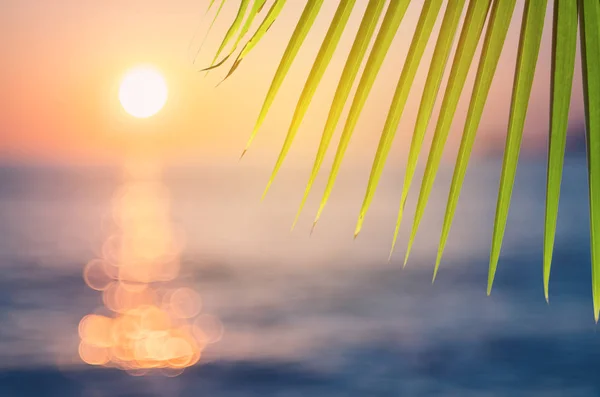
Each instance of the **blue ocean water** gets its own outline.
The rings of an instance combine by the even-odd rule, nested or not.
[[[304,187],[306,169],[284,175],[263,203],[259,198],[269,171],[250,167],[167,167],[160,178],[169,197],[168,217],[185,236],[180,277],[200,291],[204,310],[219,317],[226,329],[221,341],[207,348],[199,363],[174,379],[153,374],[136,378],[118,370],[88,366],[79,360],[77,326],[81,318],[102,305],[100,294],[87,287],[82,278],[83,265],[99,255],[100,247],[111,231],[106,222],[114,196],[124,177],[120,168],[2,166],[0,174],[0,396],[306,396],[600,396],[600,336],[593,320],[590,278],[589,232],[585,160],[569,157],[565,170],[549,305],[543,299],[541,266],[544,210],[545,164],[541,161],[524,162],[519,169],[504,246],[492,296],[486,297],[487,267],[500,163],[479,161],[472,164],[439,276],[434,285],[430,283],[450,176],[443,171],[436,185],[409,264],[402,270],[407,233],[411,223],[415,197],[411,197],[396,254],[390,263],[387,258],[396,216],[403,172],[391,172],[378,192],[360,237],[351,239],[362,198],[365,173],[344,173],[313,236],[308,235],[319,197],[315,193],[295,231],[288,232]]]

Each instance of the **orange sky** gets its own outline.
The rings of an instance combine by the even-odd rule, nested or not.
[[[302,2],[290,1],[265,40],[246,60],[231,79],[215,89],[225,70],[219,70],[204,78],[189,61],[188,46],[207,6],[208,0],[139,0],[94,2],[77,0],[10,0],[0,3],[0,32],[4,58],[0,81],[3,91],[0,101],[0,160],[80,162],[102,162],[116,159],[141,147],[153,147],[162,157],[187,161],[236,161],[246,141],[280,57],[302,7]],[[411,7],[378,79],[359,123],[349,153],[349,159],[372,158],[409,43],[419,12],[418,0]],[[283,140],[297,98],[337,3],[328,0],[313,32],[309,36],[249,156],[272,163]],[[139,63],[150,63],[162,70],[169,85],[170,97],[165,109],[156,116],[145,120],[134,119],[121,111],[116,94],[119,80],[126,70]],[[290,160],[311,162],[339,75],[366,2],[359,0],[350,24],[303,125]],[[479,145],[502,145],[506,128],[519,27],[514,22],[481,126]],[[527,126],[525,145],[544,147],[542,136],[547,133],[550,30],[546,30]],[[426,71],[421,68],[401,125],[395,150],[405,151],[419,100],[419,88],[423,86]],[[237,3],[230,0],[199,58],[199,65],[206,64],[236,11]],[[572,115],[574,124],[581,120],[582,108],[580,77],[576,76]],[[466,107],[462,100],[451,143],[456,146]],[[520,21],[522,7],[519,3],[513,22]],[[428,65],[433,46],[431,42],[425,59]]]

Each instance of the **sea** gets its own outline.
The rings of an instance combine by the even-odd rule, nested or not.
[[[219,340],[205,348],[198,363],[174,377],[154,370],[139,376],[114,367],[87,365],[78,355],[78,324],[85,315],[103,310],[102,293],[87,286],[82,273],[87,263],[103,255],[102,246],[114,231],[112,215],[121,188],[141,177],[124,167],[3,164],[0,171],[0,397],[240,396],[317,397],[323,396],[568,397],[600,396],[600,335],[592,310],[587,173],[585,158],[566,158],[548,303],[544,300],[542,274],[546,160],[525,158],[519,166],[505,237],[492,294],[486,294],[490,248],[501,160],[479,159],[472,161],[437,280],[431,282],[452,167],[442,167],[406,267],[404,258],[419,186],[417,177],[407,205],[394,255],[388,260],[399,204],[403,170],[387,170],[358,238],[353,236],[369,169],[343,171],[330,200],[312,234],[311,228],[325,180],[319,179],[294,231],[290,231],[310,169],[287,170],[277,179],[264,200],[260,200],[270,169],[236,164],[228,166],[186,165],[154,167],[153,183],[161,189],[164,217],[181,243],[178,282],[192,287],[202,298],[202,312],[218,317],[224,330]]]

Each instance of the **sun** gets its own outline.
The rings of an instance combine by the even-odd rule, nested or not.
[[[145,66],[131,69],[125,75],[120,85],[119,92],[119,99],[122,106],[127,113],[137,118],[146,118],[154,115],[160,111],[166,103],[168,95],[167,85],[161,73],[152,67]]]

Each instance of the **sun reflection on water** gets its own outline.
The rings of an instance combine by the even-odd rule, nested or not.
[[[115,196],[112,206],[112,215],[115,231],[105,242],[102,248],[102,257],[91,260],[84,268],[83,277],[89,287],[102,293],[102,303],[111,315],[89,314],[81,319],[78,330],[80,338],[79,357],[88,364],[121,368],[136,376],[143,375],[154,369],[160,369],[166,376],[176,376],[199,361],[206,345],[219,341],[223,332],[223,326],[217,317],[202,313],[202,303],[199,293],[189,286],[183,286],[177,280],[180,268],[179,258],[183,245],[182,234],[176,232],[170,220],[168,191],[160,184],[160,167],[136,164],[127,168],[128,175],[124,185]]]

